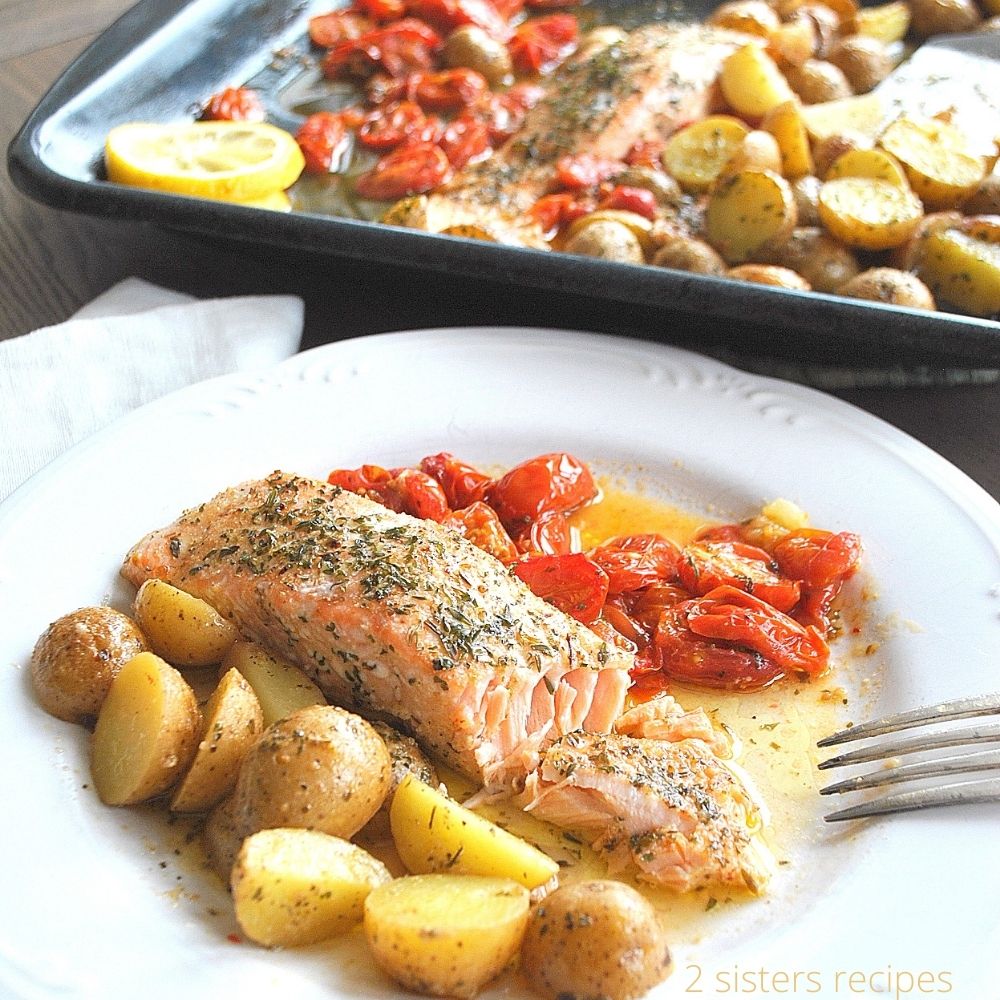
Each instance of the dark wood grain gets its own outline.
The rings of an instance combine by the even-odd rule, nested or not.
[[[131,274],[198,295],[231,295],[265,291],[299,293],[306,302],[305,346],[384,331],[435,326],[510,324],[588,329],[627,334],[642,318],[634,309],[596,300],[591,302],[507,287],[501,282],[463,282],[460,291],[447,275],[429,275],[398,268],[373,268],[320,257],[311,259],[271,249],[222,246],[136,223],[114,223],[55,211],[29,201],[13,189],[5,170],[0,177],[0,340],[60,321],[115,282]],[[122,0],[0,0],[0,143],[5,147],[40,96],[89,40],[129,6]],[[1000,498],[1000,384],[960,388],[843,390],[836,394],[902,429],[949,459],[995,496]],[[663,336],[690,347],[704,346],[704,340],[689,341],[683,328],[672,328]],[[835,461],[837,456],[818,456],[817,461]]]

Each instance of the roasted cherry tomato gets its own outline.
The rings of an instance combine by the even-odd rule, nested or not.
[[[489,83],[483,75],[474,70],[466,68],[457,68],[434,73],[420,74],[415,85],[415,98],[420,105],[428,110],[453,111],[476,104],[490,91]]]
[[[594,499],[597,493],[592,475],[584,464],[568,453],[558,452],[542,455],[517,465],[496,482],[487,498],[508,529],[531,522],[546,513],[568,512]]]
[[[816,529],[798,529],[787,534],[774,546],[773,555],[783,573],[811,588],[823,588],[839,580],[844,580],[856,570],[861,555],[861,541],[856,535],[846,532],[836,534]]]
[[[457,459],[451,453],[444,452],[424,457],[420,463],[420,469],[437,480],[442,487],[450,505],[456,511],[474,504],[484,499],[494,480],[471,466]]]
[[[609,645],[627,652],[638,655],[638,649],[635,643],[631,641],[611,625],[609,621],[602,617],[588,624],[589,628]]]
[[[360,14],[365,15],[375,21],[381,23],[391,22],[403,17],[407,10],[407,0],[353,0],[352,9]]]
[[[599,208],[629,211],[652,220],[658,215],[658,205],[655,195],[649,190],[632,186],[622,185],[615,185],[608,194],[599,204]]]
[[[765,687],[784,675],[784,670],[777,663],[754,651],[710,641],[694,633],[688,626],[688,611],[699,601],[691,600],[667,609],[661,616],[650,649],[652,664],[665,675],[674,680],[705,687],[735,690],[751,690]],[[644,662],[638,670],[645,671],[649,664]]]
[[[428,70],[433,64],[433,54],[441,46],[441,37],[428,25],[414,18],[405,18],[388,26],[371,30],[357,38],[343,41],[331,48],[323,62],[323,72],[328,78],[348,77],[365,79],[380,71],[394,78],[401,78],[412,72]]]
[[[578,155],[560,157],[556,165],[556,179],[562,187],[573,191],[596,186],[624,171],[624,165],[621,161],[598,157],[588,154],[576,154]]]
[[[509,22],[524,9],[524,0],[493,0],[494,6],[500,15],[505,21]]]
[[[531,555],[537,554],[554,555],[567,554],[572,551],[572,538],[568,522],[564,514],[556,512],[543,514],[516,533],[515,542],[520,552]]]
[[[692,595],[678,586],[668,583],[655,583],[639,591],[627,595],[625,604],[629,614],[645,629],[651,633],[655,629],[662,614],[665,610],[691,598]]]
[[[800,587],[797,582],[777,575],[778,566],[769,554],[762,549],[739,542],[713,542],[694,542],[684,548],[678,567],[678,575],[683,586],[693,594],[703,595],[722,585],[729,585],[753,594],[782,611],[789,611],[799,599]]]
[[[470,163],[477,162],[487,157],[491,150],[487,126],[480,120],[470,115],[462,115],[448,123],[439,144],[453,167],[458,170]]]
[[[746,543],[741,526],[737,524],[724,524],[720,525],[711,525],[700,529],[695,536],[695,542],[735,542]]]
[[[679,560],[681,556],[680,549],[672,542],[657,534],[644,534],[614,538],[589,553],[590,558],[603,568],[609,577],[609,592],[612,596],[632,591],[637,591],[652,584],[669,581],[676,575]]]
[[[441,521],[450,513],[446,497],[440,486],[433,478],[418,470],[407,468],[387,470],[379,466],[367,464],[353,470],[343,469],[333,470],[328,477],[329,483],[368,497],[395,511],[426,519]]]
[[[355,189],[361,197],[374,200],[394,200],[432,190],[451,176],[452,168],[445,153],[436,145],[424,142],[404,146],[383,157],[372,170],[360,176],[355,183]]]
[[[653,140],[642,140],[635,142],[625,155],[625,163],[631,166],[643,166],[661,170],[661,155],[666,144],[663,140],[655,139]]]
[[[578,38],[578,26],[576,18],[569,14],[555,14],[531,19],[518,26],[508,44],[508,48],[515,67],[519,72],[545,74],[553,70],[576,49]]]
[[[815,677],[827,667],[830,649],[816,628],[801,625],[758,597],[732,586],[721,586],[711,591],[702,598],[689,602],[686,607],[687,626],[695,634],[706,638],[731,642],[752,650],[773,661],[786,671],[799,671]]]
[[[594,210],[597,206],[594,201],[569,192],[562,192],[543,196],[531,207],[530,214],[539,224],[545,237],[550,240],[560,229]]]
[[[407,0],[408,11],[447,32],[464,25],[474,25],[481,28],[494,38],[504,42],[510,35],[510,30],[505,17],[501,15],[491,0]]]
[[[521,126],[528,112],[538,101],[544,92],[544,88],[532,83],[519,83],[500,94],[492,93],[487,96],[476,110],[476,114],[485,122],[489,131],[491,145],[495,147],[501,145],[514,135]]]
[[[586,624],[596,621],[604,604],[607,593],[607,576],[601,568],[580,552],[557,556],[540,556],[528,557],[514,565],[514,572],[537,595],[578,620]]]
[[[606,602],[602,612],[602,618],[608,622],[619,634],[629,640],[637,649],[644,648],[649,644],[651,632],[629,614],[620,599],[611,598]]]
[[[308,27],[309,35],[313,44],[325,48],[330,48],[342,42],[359,38],[373,27],[369,19],[348,11],[333,11],[328,13],[316,16],[310,19]]]
[[[815,627],[827,638],[833,628],[832,607],[834,601],[843,587],[843,580],[838,580],[826,586],[818,588],[804,588],[801,598],[792,613],[792,617],[802,625]]]
[[[206,105],[201,116],[202,120],[218,121],[222,120],[260,122],[265,120],[265,109],[260,97],[254,89],[242,88],[228,88],[212,96]]]
[[[376,109],[369,113],[357,131],[358,140],[369,148],[382,151],[391,150],[405,143],[436,142],[443,131],[443,124],[436,118],[428,118],[419,105],[410,101],[399,101]]]
[[[580,4],[583,0],[525,0],[525,6],[533,10],[547,10],[574,7]]]
[[[519,558],[519,552],[494,511],[483,502],[477,501],[463,509],[454,511],[446,516],[442,523],[461,532],[465,538],[484,551],[506,564],[514,562]]]
[[[299,129],[296,138],[305,159],[305,168],[307,172],[315,174],[328,173],[339,165],[340,158],[347,146],[348,135],[343,116],[335,112],[319,112],[309,116]]]

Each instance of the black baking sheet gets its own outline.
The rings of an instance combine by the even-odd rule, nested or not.
[[[224,87],[247,82],[264,92],[273,121],[294,131],[300,118],[292,110],[313,61],[305,33],[308,17],[338,5],[334,2],[290,4],[281,0],[142,0],[106,31],[68,69],[39,104],[10,146],[7,159],[13,180],[26,194],[51,206],[110,218],[149,221],[209,238],[370,263],[448,274],[459,292],[464,279],[486,279],[505,287],[552,290],[564,301],[620,303],[634,319],[636,336],[697,345],[700,338],[760,357],[771,355],[804,363],[842,361],[853,367],[1000,368],[1000,323],[940,312],[928,313],[814,293],[804,293],[643,266],[628,265],[395,228],[375,222],[302,212],[279,213],[113,185],[102,179],[102,149],[107,132],[118,123],[140,120],[168,122],[190,118],[210,95]],[[611,19],[627,22],[652,18],[696,20],[715,5],[689,0],[678,3],[606,3]]]

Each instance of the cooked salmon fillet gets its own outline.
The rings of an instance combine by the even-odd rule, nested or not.
[[[162,579],[210,603],[249,638],[304,669],[332,701],[365,714],[396,722],[441,760],[495,792],[519,787],[547,744],[572,730],[609,731],[623,708],[632,658],[536,596],[500,563],[449,528],[392,511],[372,501],[326,483],[278,472],[227,490],[137,543],[127,556],[121,573],[136,586],[151,578]]]
[[[528,214],[535,202],[551,188],[560,156],[582,154],[622,161],[634,143],[666,138],[683,125],[706,115],[715,100],[715,84],[724,59],[748,40],[744,35],[718,28],[667,23],[646,25],[629,33],[624,40],[595,50],[585,50],[562,65],[546,83],[546,94],[528,113],[519,131],[488,160],[468,168],[436,193],[404,200],[389,210],[383,221],[434,232],[457,228],[461,236],[478,230],[500,242],[547,248],[540,229]]]
[[[539,817],[592,838],[592,847],[605,858],[612,874],[629,873],[641,881],[685,892],[713,884],[760,891],[770,876],[768,853],[755,836],[762,823],[757,803],[743,781],[701,739],[657,740],[620,735],[577,732],[564,736],[544,751],[540,768],[530,776],[520,802],[524,808]]]

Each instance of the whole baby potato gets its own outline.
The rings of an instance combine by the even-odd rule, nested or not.
[[[838,40],[832,48],[828,56],[828,61],[839,68],[845,75],[856,95],[870,92],[889,75],[893,68],[893,61],[884,43],[876,39],[860,35],[856,35]]]
[[[845,74],[840,68],[825,60],[811,59],[799,66],[787,68],[788,83],[804,104],[819,104],[852,96],[853,91]]]
[[[349,839],[375,815],[388,793],[391,780],[391,758],[383,740],[366,720],[336,706],[312,706],[300,709],[269,727],[243,760],[235,788],[235,821],[244,836],[262,829],[285,827],[307,828]]]
[[[919,37],[924,38],[939,34],[968,32],[974,30],[982,20],[982,15],[973,0],[910,0],[913,30]]]
[[[619,262],[640,264],[644,262],[643,249],[637,236],[625,225],[617,221],[599,219],[582,226],[568,240],[564,248],[567,253],[583,255]]]
[[[812,289],[821,292],[834,292],[858,273],[859,269],[855,255],[839,242],[818,227],[801,227],[794,230],[788,241],[776,251],[770,262],[795,271],[811,285]]]
[[[839,294],[849,297],[918,309],[932,310],[936,308],[934,297],[925,283],[918,277],[908,272],[886,267],[879,267],[870,269],[857,275],[845,283],[839,290]]]
[[[365,835],[372,837],[391,837],[389,811],[395,791],[410,773],[429,786],[438,786],[439,780],[435,767],[424,754],[415,740],[383,722],[375,721],[372,726],[385,743],[391,759],[391,774],[390,785],[383,803],[379,810],[365,828]]]
[[[494,86],[501,85],[512,79],[513,69],[511,58],[506,46],[491,37],[485,30],[475,25],[467,24],[456,28],[446,39],[443,52],[444,62],[451,67],[464,67],[480,73]]]
[[[657,251],[652,262],[656,266],[665,267],[688,272],[720,276],[726,271],[726,263],[715,249],[705,242],[694,237],[679,234],[667,238]]]
[[[148,649],[146,639],[139,627],[127,616],[109,607],[85,607],[72,612],[51,623],[35,645],[30,664],[32,683],[39,702],[47,712],[65,721],[80,722],[97,715],[114,678],[124,665],[135,656]]]
[[[671,957],[653,907],[640,893],[623,883],[607,880],[596,880],[561,886],[539,903],[532,914],[521,948],[521,972],[534,989],[551,1000],[568,997],[578,1000],[636,1000],[664,979],[671,968]]]

